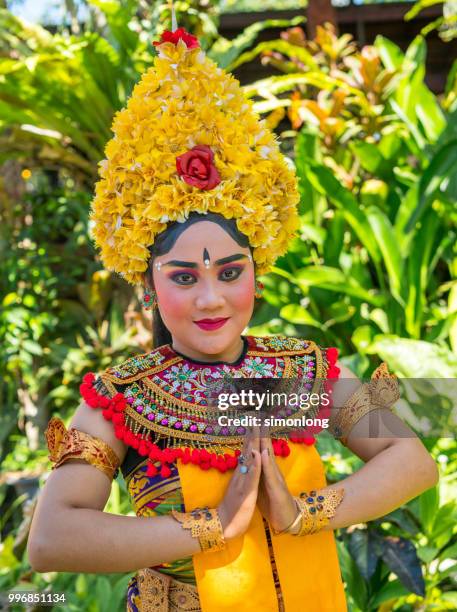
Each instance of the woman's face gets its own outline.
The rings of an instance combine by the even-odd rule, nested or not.
[[[217,224],[209,221],[201,221],[191,226],[181,234],[169,252],[154,259],[153,272],[153,282],[157,295],[158,307],[164,323],[172,335],[174,349],[193,359],[204,361],[234,361],[242,351],[242,343],[240,336],[251,318],[254,305],[255,280],[254,267],[248,246],[243,248],[223,229]]]

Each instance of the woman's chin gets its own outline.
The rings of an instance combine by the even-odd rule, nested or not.
[[[199,330],[198,336],[192,344],[192,349],[205,355],[212,356],[220,356],[221,360],[224,360],[224,353],[229,353],[233,351],[234,344],[240,338],[241,332],[230,330],[225,330],[222,329],[208,332],[207,331]],[[186,338],[188,344],[190,339],[191,338]]]

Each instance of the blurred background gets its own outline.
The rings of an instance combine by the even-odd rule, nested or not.
[[[296,167],[300,188],[300,233],[265,282],[264,296],[257,308],[248,333],[295,335],[340,348],[343,362],[361,377],[368,377],[382,359],[399,377],[457,378],[457,208],[457,1],[381,2],[266,0],[176,0],[177,23],[196,35],[208,55],[240,80],[245,92],[280,138],[282,150]],[[172,24],[168,3],[151,0],[0,0],[0,507],[0,590],[66,591],[67,602],[60,610],[123,611],[128,576],[58,573],[36,574],[29,567],[25,547],[36,495],[50,468],[43,434],[50,416],[58,415],[68,423],[79,401],[79,385],[85,372],[95,372],[151,348],[150,316],[139,307],[140,293],[103,269],[89,238],[88,211],[114,112],[123,107],[134,85],[155,58],[153,43]],[[439,485],[382,519],[338,531],[338,547],[350,612],[457,610],[457,514],[456,489],[457,444],[453,438],[422,438],[441,468]],[[360,460],[325,434],[317,440],[330,482],[336,482],[361,466]],[[123,481],[116,479],[106,511],[132,514]],[[427,414],[417,416],[412,405],[408,424],[417,430],[427,422]],[[432,395],[429,410],[440,411]],[[37,610],[32,604],[12,609]]]

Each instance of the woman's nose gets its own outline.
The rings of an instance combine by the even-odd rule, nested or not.
[[[199,294],[196,299],[196,305],[198,309],[203,310],[207,309],[211,310],[215,310],[225,305],[225,299],[221,291],[217,286],[217,283],[209,282],[203,285]]]

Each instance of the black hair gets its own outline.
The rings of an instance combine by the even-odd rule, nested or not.
[[[193,224],[203,221],[209,221],[217,224],[232,237],[234,241],[242,247],[250,247],[248,238],[238,229],[235,219],[228,219],[217,213],[210,212],[206,214],[191,212],[186,222],[173,222],[162,232],[157,236],[153,245],[148,248],[151,254],[147,272],[152,282],[153,264],[154,258],[168,253],[173,247],[181,234]],[[171,333],[165,325],[161,317],[158,309],[153,310],[153,347],[155,348],[172,342]]]

